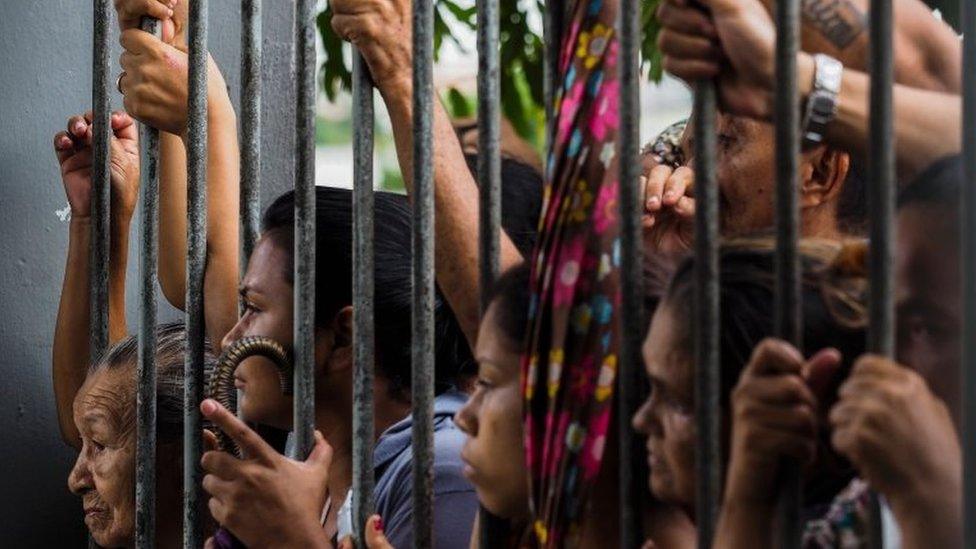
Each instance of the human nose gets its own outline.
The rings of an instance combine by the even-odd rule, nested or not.
[[[242,325],[243,319],[240,319],[234,326],[222,339],[220,343],[221,347],[221,351],[225,349],[230,345],[241,337],[242,330]]]
[[[463,432],[469,436],[476,436],[477,432],[477,415],[475,411],[475,401],[478,397],[477,393],[471,397],[468,401],[455,415],[454,422]]]
[[[91,477],[88,461],[83,450],[79,454],[73,467],[69,474],[68,481],[69,490],[76,495],[81,495],[92,486]]]

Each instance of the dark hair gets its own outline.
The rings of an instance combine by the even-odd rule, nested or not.
[[[156,332],[156,352],[155,356],[156,376],[156,397],[157,435],[161,443],[182,443],[184,415],[183,401],[184,393],[184,368],[187,345],[187,338],[184,324],[180,322],[158,325]],[[135,369],[138,358],[138,338],[134,336],[127,336],[108,349],[103,356],[89,367],[89,376],[103,369],[111,370],[131,368],[133,372],[131,389],[131,396],[126,396],[134,403],[122,411],[123,421],[134,426],[136,384]],[[204,379],[208,380],[217,361],[208,340],[204,343]]]
[[[823,410],[829,409],[836,397],[836,391],[852,364],[866,349],[867,312],[865,307],[868,285],[864,264],[865,246],[863,242],[842,246],[838,242],[823,240],[804,240],[799,244],[802,272],[801,291],[803,327],[801,348],[812,352],[829,347],[837,348],[842,354],[842,370],[827,389],[828,400],[819,404]],[[720,247],[719,274],[721,282],[720,343],[720,400],[722,409],[729,410],[731,393],[757,344],[774,334],[775,253],[773,240],[752,238],[727,242]],[[693,358],[694,310],[694,258],[690,257],[683,262],[675,273],[665,301],[675,316],[682,339],[682,349]],[[826,458],[835,464],[829,476],[820,479],[820,485],[811,488],[810,499],[827,500],[850,480],[850,469],[834,453]],[[821,446],[830,453],[826,430],[821,433]]]
[[[863,235],[867,228],[867,181],[866,174],[861,162],[855,158],[854,154],[849,154],[849,165],[848,172],[839,196],[837,206],[837,217],[839,228],[848,235]]]
[[[958,213],[958,209],[961,199],[961,191],[963,179],[963,166],[961,156],[952,154],[933,163],[917,176],[898,195],[897,204],[899,209],[914,205],[933,205],[945,207],[951,212]]]
[[[378,370],[391,384],[391,394],[398,397],[408,394],[411,381],[411,311],[412,307],[411,244],[411,211],[405,196],[386,192],[375,192],[374,197],[374,288],[376,363]],[[318,327],[328,327],[338,311],[352,304],[352,201],[351,190],[319,186],[316,190],[316,219],[315,320]],[[467,349],[467,344],[446,301],[438,290],[435,299],[435,377],[438,392],[442,392],[453,384],[463,358],[458,349]],[[262,223],[264,233],[271,236],[290,258],[282,267],[288,281],[293,284],[294,192],[290,191],[277,198],[265,211]]]
[[[488,300],[494,308],[494,319],[505,336],[512,342],[519,345],[519,351],[526,338],[530,298],[529,294],[530,274],[530,264],[526,261],[510,268],[506,271],[496,280],[489,293]]]
[[[542,203],[544,182],[541,173],[532,166],[511,158],[503,157],[501,161],[501,223],[506,233],[523,257],[528,258],[533,251],[538,233],[538,226]],[[466,154],[465,158],[471,172],[477,181],[477,154]]]

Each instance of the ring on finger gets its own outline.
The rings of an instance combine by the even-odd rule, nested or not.
[[[121,84],[123,78],[126,74],[126,72],[122,71],[119,75],[117,79],[116,85],[117,89],[120,94],[124,95],[125,92],[123,90]]]

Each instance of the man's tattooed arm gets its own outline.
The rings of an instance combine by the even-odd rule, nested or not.
[[[801,8],[803,20],[814,28],[837,48],[843,49],[850,45],[866,28],[866,15],[848,0],[802,0]]]

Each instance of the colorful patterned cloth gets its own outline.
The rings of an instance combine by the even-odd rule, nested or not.
[[[826,513],[820,518],[806,522],[802,544],[803,549],[867,549],[872,499],[871,490],[865,481],[856,478],[836,496]]]
[[[619,86],[617,68],[619,45],[613,28],[618,7],[615,0],[576,0],[570,4],[570,22],[561,47],[559,74],[564,76],[555,94],[554,138],[547,156],[546,183],[539,238],[532,265],[529,336],[522,361],[525,419],[525,444],[527,464],[531,477],[531,508],[534,519],[527,543],[540,547],[574,546],[587,499],[599,472],[611,418],[613,392],[617,366],[620,257],[616,149]]]

